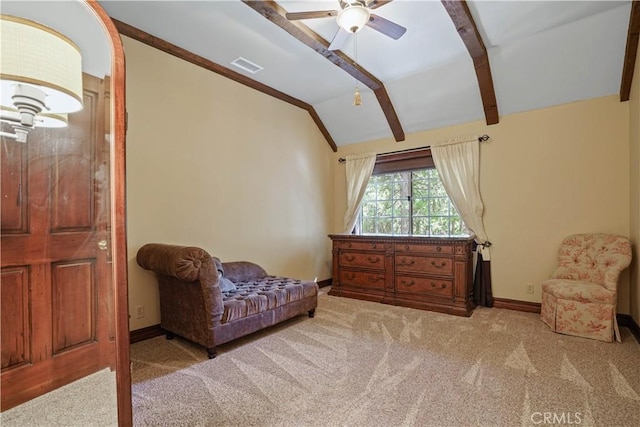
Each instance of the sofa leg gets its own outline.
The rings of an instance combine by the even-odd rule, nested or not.
[[[207,348],[207,350],[208,358],[211,359],[215,358],[217,354],[216,349],[215,347],[209,347],[211,348]]]
[[[309,310],[308,313],[309,318],[314,318],[315,314],[315,309],[311,309],[313,310]]]
[[[175,335],[174,334],[170,332],[166,332],[166,338],[167,340],[171,340],[174,339]]]

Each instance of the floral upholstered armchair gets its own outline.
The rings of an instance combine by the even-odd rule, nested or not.
[[[558,257],[559,265],[549,280],[542,283],[542,296],[541,319],[554,331],[559,333],[595,339],[612,343],[615,334],[618,341],[621,341],[616,318],[617,286],[620,273],[630,265],[632,255],[629,240],[622,236],[598,233],[599,234],[577,234],[565,238],[560,247]]]

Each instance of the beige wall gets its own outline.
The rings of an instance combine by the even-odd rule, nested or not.
[[[638,113],[639,79],[635,77],[631,103],[620,103],[617,95],[507,116],[494,126],[476,122],[407,135],[407,140],[399,143],[389,139],[345,146],[333,154],[308,114],[304,111],[124,37],[127,60],[127,106],[130,120],[127,147],[129,294],[132,330],[159,323],[157,287],[152,275],[135,264],[135,251],[147,241],[199,245],[225,260],[249,259],[260,263],[271,273],[321,280],[331,277],[330,243],[325,235],[341,230],[345,206],[344,165],[337,162],[338,157],[366,151],[386,152],[421,146],[463,135],[488,133],[492,139],[481,146],[481,189],[485,203],[485,226],[492,242],[493,291],[495,297],[540,302],[540,283],[554,270],[558,243],[569,233],[597,231],[626,234],[639,241],[638,205],[640,153]],[[618,310],[638,317],[640,279],[636,269],[622,274]],[[135,319],[138,305],[145,305],[145,319]],[[524,292],[528,283],[534,284],[534,295]]]
[[[135,256],[138,248],[149,241],[200,246],[225,261],[248,260],[261,264],[269,273],[321,281],[330,277],[330,241],[327,237],[332,225],[333,201],[332,151],[307,112],[123,36],[126,57],[128,127],[127,148],[127,179],[130,330],[160,323],[157,286],[153,275],[137,266]],[[136,320],[136,306],[145,305],[145,318]]]
[[[629,132],[629,103],[620,103],[617,95],[502,117],[498,125],[486,126],[483,121],[408,135],[406,141],[399,143],[387,139],[342,147],[334,156],[333,166],[336,172],[334,221],[336,231],[340,231],[346,202],[344,183],[344,165],[337,162],[337,158],[353,153],[374,151],[380,153],[427,145],[433,142],[461,136],[488,133],[492,140],[481,145],[481,191],[485,205],[485,227],[492,243],[492,269],[493,291],[495,297],[540,302],[540,284],[555,268],[558,245],[566,235],[581,232],[607,232],[628,235],[630,211]],[[619,312],[629,313],[629,273],[625,272],[620,282]],[[534,283],[535,294],[526,294],[526,286]]]
[[[634,258],[630,269],[631,281],[631,302],[630,313],[638,324],[640,324],[640,262],[638,258],[640,255],[639,244],[640,246],[640,52],[637,53],[629,105],[630,161],[630,169],[631,173],[630,182],[630,234],[634,248]]]

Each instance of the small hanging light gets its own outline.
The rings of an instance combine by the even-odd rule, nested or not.
[[[360,94],[358,85],[356,85],[353,104],[355,106],[360,106],[362,105],[361,94]]]
[[[361,106],[362,104],[361,94],[360,94],[358,81],[356,78],[356,83],[354,97],[353,105],[356,106]],[[357,32],[354,32],[354,60],[357,65]]]

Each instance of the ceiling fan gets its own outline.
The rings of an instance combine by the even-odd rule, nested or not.
[[[306,12],[292,12],[285,15],[288,20],[294,20],[324,18],[337,16],[337,22],[340,28],[334,37],[329,47],[329,50],[336,50],[340,49],[350,34],[359,32],[365,25],[391,38],[397,40],[406,32],[406,28],[372,13],[371,11],[391,2],[393,0],[339,0],[341,10],[312,11]]]

